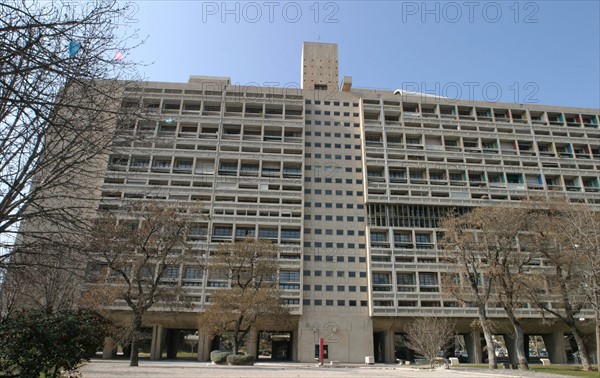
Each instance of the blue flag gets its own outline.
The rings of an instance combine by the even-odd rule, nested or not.
[[[76,56],[81,47],[81,44],[77,42],[73,41],[72,40],[69,44],[69,56],[72,57]]]

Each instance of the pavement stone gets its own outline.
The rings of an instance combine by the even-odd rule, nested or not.
[[[325,378],[366,377],[436,378],[440,377],[457,378],[557,378],[563,376],[536,372],[498,369],[494,371],[452,367],[447,370],[435,370],[419,368],[403,365],[390,365],[378,364],[371,366],[352,364],[319,367],[315,364],[303,363],[271,363],[259,362],[250,367],[216,366],[211,363],[179,360],[169,361],[157,361],[141,360],[139,367],[129,367],[127,360],[107,360],[95,359],[80,368],[83,378],[128,377],[133,378],[141,377],[154,378],[166,377],[171,378],[246,378]]]

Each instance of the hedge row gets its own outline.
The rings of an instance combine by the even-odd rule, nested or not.
[[[210,358],[213,363],[218,364],[223,364],[227,362],[227,357],[231,355],[231,352],[222,352],[218,350],[217,350],[210,352]]]
[[[253,365],[255,360],[254,356],[250,355],[230,355],[226,357],[226,360],[229,365]]]

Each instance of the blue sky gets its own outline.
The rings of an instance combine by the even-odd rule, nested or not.
[[[192,1],[147,1],[134,2],[129,24],[140,29],[140,35],[148,35],[148,41],[127,58],[153,64],[141,69],[147,80],[187,82],[189,75],[231,76],[232,82],[242,84],[256,83],[260,84],[277,83],[281,86],[300,82],[300,64],[302,41],[315,41],[339,43],[340,76],[352,76],[355,87],[393,89],[400,88],[466,99],[600,108],[600,1],[374,1],[258,1],[254,2]]]

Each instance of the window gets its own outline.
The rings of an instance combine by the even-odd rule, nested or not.
[[[263,228],[259,229],[259,238],[264,239],[277,239],[278,237],[278,230],[275,228]]]
[[[282,229],[281,232],[281,238],[284,239],[299,239],[300,237],[300,230],[288,229]]]
[[[371,235],[371,242],[387,242],[387,234],[384,232],[372,232]]]
[[[415,236],[416,242],[419,243],[424,243],[426,244],[431,242],[431,238],[429,234],[421,234],[417,233]]]
[[[279,276],[279,281],[282,282],[300,282],[300,276],[299,271],[280,271]]]
[[[189,280],[198,280],[202,279],[203,275],[203,268],[199,266],[191,266],[185,268],[184,279]]]
[[[401,292],[414,292],[416,283],[415,278],[415,273],[398,273],[397,276],[398,291]]]
[[[220,237],[228,237],[232,236],[232,227],[230,226],[215,226],[213,236]]]
[[[439,290],[437,287],[438,283],[437,274],[432,272],[430,273],[421,272],[419,275],[419,280],[420,290],[424,292],[438,292]]]
[[[390,284],[390,277],[388,273],[373,273],[372,276],[372,284],[377,285],[385,285]]]
[[[255,235],[255,228],[253,227],[241,227],[238,226],[237,230],[236,228],[236,237],[254,237]]]
[[[398,232],[394,233],[394,241],[400,243],[410,243],[411,241],[411,233],[409,232]]]

